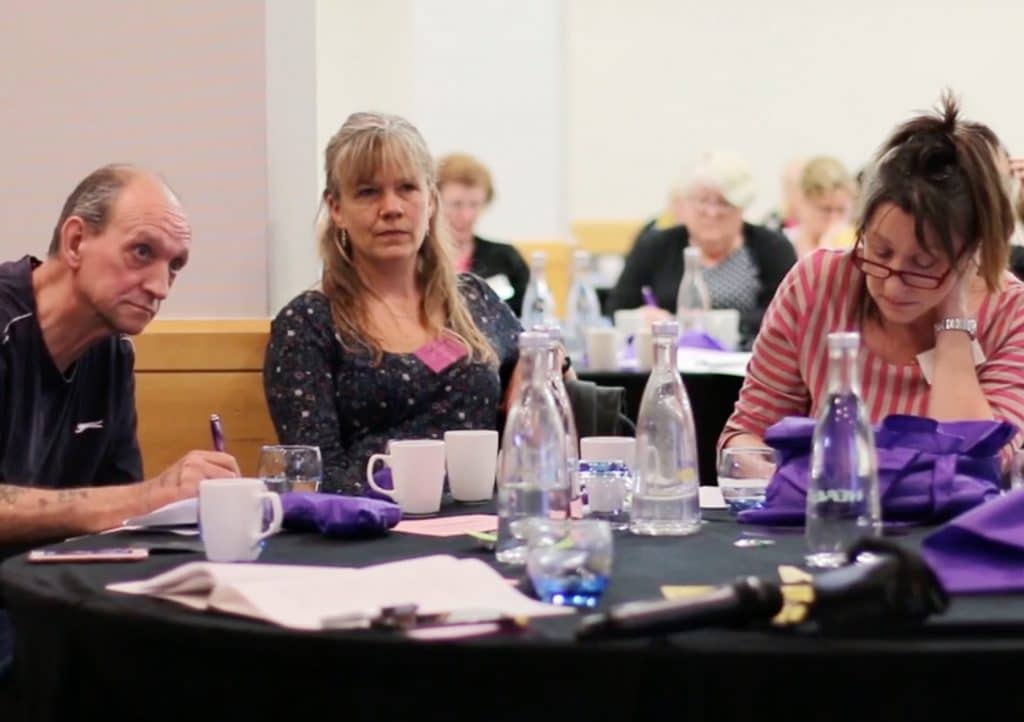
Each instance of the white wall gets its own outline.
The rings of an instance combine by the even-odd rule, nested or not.
[[[799,155],[834,154],[854,169],[863,165],[893,126],[917,110],[934,105],[943,86],[960,91],[967,116],[990,124],[1018,154],[1024,154],[1024,96],[1018,90],[1020,33],[1024,23],[1024,2],[1013,0],[861,0],[839,4],[793,0],[758,3],[747,0],[567,0],[569,212],[571,218],[646,217],[659,210],[669,185],[703,148],[730,147],[746,155],[758,179],[759,197],[753,216],[771,207],[777,198],[778,176],[787,159]]]
[[[414,52],[413,113],[436,155],[462,150],[478,156],[489,166],[496,188],[496,200],[479,224],[482,236],[503,239],[547,239],[563,237],[567,230],[565,112],[564,19],[561,0],[419,0],[413,4]]]
[[[265,93],[263,4],[244,0],[181,0],[137,3],[126,0],[91,0],[86,4],[59,0],[3,0],[0,27],[0,215],[0,260],[29,254],[44,255],[63,202],[78,181],[96,167],[113,161],[132,162],[162,172],[180,195],[193,228],[193,252],[161,315],[240,316],[265,314],[267,305]]]
[[[566,198],[564,56],[564,21],[562,0],[379,0],[371,4],[357,0],[317,0],[318,136],[321,150],[349,113],[360,110],[380,110],[404,115],[421,130],[435,156],[457,150],[473,153],[489,165],[495,180],[497,200],[482,220],[480,232],[501,239],[553,238],[563,236],[567,227]]]
[[[268,272],[265,281],[268,290],[269,312],[274,314],[293,297],[319,280],[319,263],[313,231],[319,184],[317,169],[320,145],[317,133],[317,88],[316,47],[317,37],[316,4],[314,0],[266,0],[266,99],[268,210],[267,224],[268,246]]]
[[[658,211],[670,183],[701,148],[730,146],[747,155],[757,176],[761,195],[755,215],[775,202],[779,169],[791,156],[831,152],[855,168],[864,162],[894,124],[933,102],[944,85],[961,91],[967,116],[990,123],[1016,153],[1024,155],[1024,96],[1017,90],[1024,3],[1017,0],[862,0],[840,6],[808,0],[778,0],[766,5],[740,0],[491,0],[152,0],[143,4],[124,0],[4,0],[0,34],[0,219],[0,260],[44,251],[61,204],[75,183],[96,165],[127,160],[162,171],[181,195],[193,224],[195,244],[191,262],[165,307],[164,315],[230,316],[263,315],[315,280],[318,266],[312,237],[324,144],[350,112],[369,108],[404,114],[419,126],[436,154],[460,149],[480,156],[494,171],[499,197],[480,230],[499,239],[563,237],[570,219],[639,218]]]

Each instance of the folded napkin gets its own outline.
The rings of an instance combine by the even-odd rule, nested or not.
[[[1001,473],[999,451],[1016,433],[1014,426],[1004,421],[970,421],[942,422],[916,416],[890,415],[875,428],[882,515],[886,522],[936,522],[949,519],[998,495]],[[742,511],[737,518],[742,522],[775,525],[798,525],[803,523],[810,470],[811,444],[815,420],[803,417],[787,417],[767,430],[764,442],[777,450],[779,464],[767,488],[764,508]]]
[[[1024,591],[1024,489],[1017,489],[960,515],[927,537],[923,543],[922,554],[949,593],[965,593]]]
[[[284,514],[283,529],[306,531],[316,530],[329,537],[365,537],[383,534],[401,520],[401,512],[399,506],[393,503],[365,497],[344,496],[331,494],[287,492],[280,495]]]
[[[681,334],[678,341],[678,348],[690,348],[710,350],[725,351],[726,349],[716,338],[703,331],[688,331]]]

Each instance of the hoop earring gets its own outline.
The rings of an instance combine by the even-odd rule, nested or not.
[[[346,230],[343,228],[339,228],[337,232],[335,240],[336,245],[341,256],[346,259],[348,258],[348,236]]]

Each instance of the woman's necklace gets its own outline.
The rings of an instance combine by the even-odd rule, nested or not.
[[[418,322],[421,317],[421,312],[418,310],[414,313],[405,312],[397,310],[382,298],[378,298],[380,302],[389,313],[394,317]]]

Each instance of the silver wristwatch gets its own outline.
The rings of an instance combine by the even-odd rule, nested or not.
[[[972,341],[976,338],[977,322],[974,318],[952,317],[943,319],[935,324],[934,329],[936,335],[943,331],[954,330],[966,332]]]

